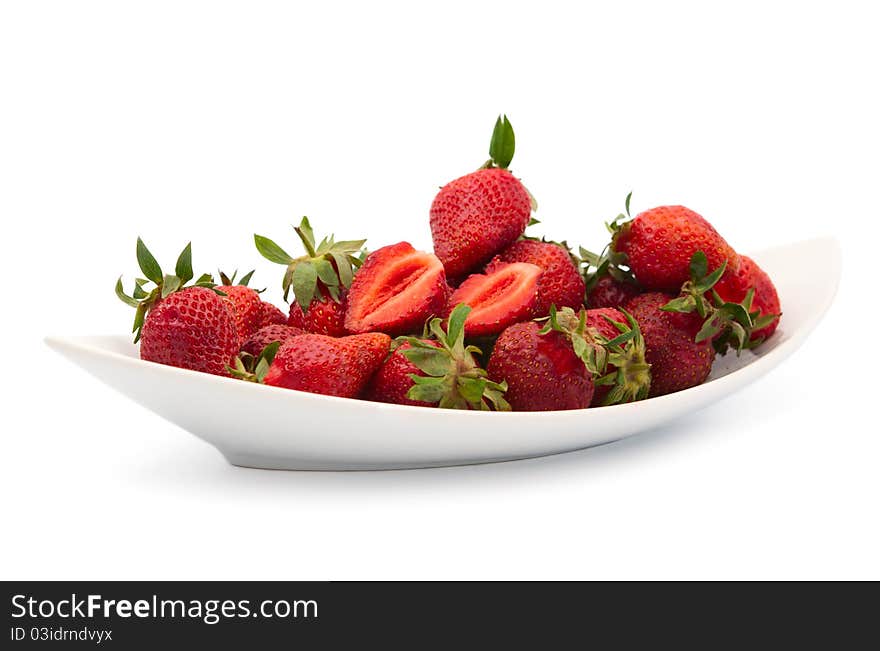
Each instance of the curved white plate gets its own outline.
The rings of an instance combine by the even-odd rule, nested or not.
[[[840,274],[840,248],[834,238],[812,240],[760,252],[753,256],[775,281],[785,315],[775,336],[756,351],[717,359],[709,382],[682,392],[632,404],[572,411],[503,413],[471,412],[391,405],[298,392],[189,371],[139,360],[136,346],[125,336],[48,337],[48,345],[109,385],[163,417],[217,447],[232,464],[260,468],[325,470],[390,469],[454,465],[517,459],[571,451],[612,441],[655,427],[726,397],[776,366],[799,347],[829,307],[836,292]]]

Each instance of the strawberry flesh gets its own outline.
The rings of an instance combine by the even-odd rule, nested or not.
[[[420,330],[429,318],[440,313],[445,305],[447,290],[445,271],[439,259],[432,254],[415,250],[407,241],[377,249],[370,254],[356,275],[349,293],[345,324],[346,329],[354,334],[379,331],[392,335],[406,334]]]
[[[465,333],[469,336],[481,336],[498,334],[510,325],[530,318],[536,306],[538,281],[542,271],[540,267],[527,263],[512,263],[498,266],[491,273],[470,275],[452,294],[447,305],[447,315],[457,305],[463,303],[469,305],[472,309],[465,322]]]
[[[559,310],[566,306],[577,310],[583,305],[585,290],[584,282],[567,249],[555,243],[524,239],[516,242],[497,255],[486,267],[486,272],[490,273],[506,263],[523,262],[538,265],[542,270],[538,283],[538,296],[534,316],[541,317],[548,315],[552,304]]]

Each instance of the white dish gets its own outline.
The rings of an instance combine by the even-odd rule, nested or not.
[[[576,450],[617,440],[658,426],[728,396],[775,367],[799,347],[831,305],[840,277],[840,249],[836,240],[827,237],[771,249],[752,255],[774,280],[780,295],[784,316],[776,335],[754,353],[719,358],[707,383],[682,392],[627,405],[571,411],[505,413],[471,412],[391,405],[298,392],[189,371],[139,360],[137,348],[126,336],[47,337],[48,345],[121,393],[218,448],[231,464],[266,469],[339,470],[393,469],[469,464],[526,458]]]

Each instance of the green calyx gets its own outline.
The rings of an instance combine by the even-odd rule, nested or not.
[[[727,261],[709,274],[708,269],[708,261],[704,251],[696,251],[690,261],[690,280],[684,283],[679,296],[665,304],[661,309],[668,312],[695,313],[704,321],[694,340],[698,343],[711,338],[715,351],[720,354],[724,354],[732,347],[738,354],[744,349],[753,348],[762,342],[762,338],[753,336],[753,332],[769,325],[779,315],[769,315],[761,316],[759,310],[752,310],[754,288],[750,289],[741,303],[724,301],[714,288],[726,270]]]
[[[495,124],[490,142],[489,153],[490,157],[483,167],[488,168],[493,168],[508,169],[514,155],[515,149],[515,136],[513,128],[506,115],[499,115]]]
[[[187,285],[193,278],[191,243],[187,244],[177,259],[174,274],[164,274],[159,264],[139,236],[136,251],[138,264],[145,278],[135,278],[134,288],[131,295],[125,294],[121,275],[116,283],[115,292],[118,298],[128,305],[136,309],[132,332],[136,335],[133,342],[138,343],[147,312],[161,299],[188,286],[197,286],[212,289],[217,293],[222,295],[221,291],[217,290],[211,274],[204,274],[194,280],[191,285]]]
[[[593,330],[586,327],[586,310],[582,309],[577,313],[567,306],[560,311],[556,309],[555,305],[551,305],[549,317],[545,317],[546,322],[538,334],[544,335],[554,331],[564,334],[570,342],[575,353],[594,378],[603,375],[607,367],[607,352],[597,339]]]
[[[614,245],[618,235],[627,222],[631,221],[630,206],[632,191],[625,198],[625,212],[619,214],[612,220],[605,224],[612,237],[609,243],[599,255],[580,247],[579,251],[583,276],[588,294],[602,277],[609,276],[618,282],[631,284],[637,286],[637,282],[627,263],[627,254],[616,252]]]
[[[499,115],[495,124],[490,142],[489,153],[490,158],[482,165],[480,169],[490,169],[495,168],[508,170],[515,152],[515,136],[513,128],[506,115]],[[530,201],[531,210],[534,212],[538,210],[538,202],[534,195],[523,185]]]
[[[363,262],[367,252],[363,249],[366,239],[356,240],[335,241],[333,235],[325,236],[317,245],[312,228],[307,217],[303,217],[298,227],[293,227],[307,253],[294,259],[272,240],[260,235],[254,234],[255,247],[263,257],[270,261],[287,266],[282,283],[285,301],[288,301],[289,291],[293,290],[294,298],[304,311],[315,298],[324,299],[325,294],[335,301],[340,301],[340,291],[351,286],[354,272]]]
[[[256,357],[246,352],[241,352],[234,360],[234,367],[226,365],[226,370],[233,377],[242,380],[262,384],[267,373],[281,344],[279,340],[267,345]]]
[[[628,311],[618,308],[626,317],[626,323],[622,323],[603,315],[604,319],[616,328],[620,334],[609,340],[596,332],[596,337],[607,352],[608,372],[594,381],[597,386],[611,385],[611,389],[603,400],[602,406],[638,401],[648,398],[651,382],[650,364],[645,359],[646,349],[645,342],[637,322]]]
[[[398,337],[397,344],[408,343],[410,347],[400,352],[426,376],[410,374],[413,384],[406,395],[410,399],[435,404],[442,408],[490,411],[510,411],[511,407],[504,397],[507,387],[506,382],[497,383],[490,380],[485,370],[479,366],[474,357],[481,354],[479,347],[465,345],[464,323],[472,308],[464,304],[458,304],[450,315],[446,330],[442,329],[442,319],[433,317],[427,324],[423,338],[411,337]],[[430,336],[437,345],[425,342]]]
[[[538,332],[542,335],[554,331],[564,334],[570,342],[575,353],[593,377],[595,386],[613,386],[604,399],[603,406],[645,399],[650,388],[651,377],[650,366],[645,359],[645,343],[637,322],[628,312],[621,310],[625,315],[627,322],[623,323],[604,317],[621,333],[610,339],[586,324],[586,310],[582,309],[577,313],[567,307],[558,312],[555,306],[551,306],[550,314],[543,328]]]
[[[236,269],[230,276],[221,270],[217,270],[222,286],[232,286],[236,285],[243,286],[248,286],[251,279],[256,270],[252,270],[241,277],[237,283],[235,282],[238,271]],[[261,294],[265,289],[260,290],[254,290]]]

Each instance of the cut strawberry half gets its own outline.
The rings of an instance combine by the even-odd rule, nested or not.
[[[352,333],[362,333],[379,331],[392,335],[410,334],[421,330],[428,319],[441,313],[446,303],[447,287],[444,267],[436,255],[415,250],[407,241],[377,249],[369,255],[355,277],[348,296],[348,306],[345,319],[345,328]]]
[[[537,283],[542,271],[540,267],[529,263],[512,263],[497,267],[489,274],[474,274],[467,278],[450,297],[448,304],[448,312],[461,303],[469,305],[472,309],[465,322],[465,332],[467,336],[481,336],[498,334],[512,324],[529,319],[535,306],[537,298]]]

